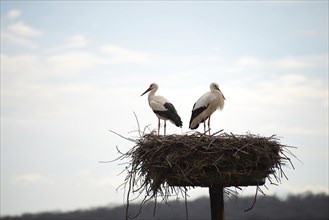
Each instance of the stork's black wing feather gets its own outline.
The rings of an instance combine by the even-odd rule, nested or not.
[[[198,128],[199,124],[197,125],[196,126],[196,127],[191,128],[191,124],[194,119],[200,114],[207,109],[207,106],[202,106],[196,109],[194,109],[194,108],[196,104],[196,102],[193,106],[193,108],[191,117],[190,121],[189,126],[191,129],[195,129]],[[202,122],[206,120],[206,119],[202,121],[200,122]]]
[[[164,105],[164,107],[168,110],[164,111],[154,111],[154,113],[160,116],[169,120],[174,123],[177,127],[182,127],[182,122],[180,117],[177,113],[176,109],[175,108],[171,103],[167,102]]]
[[[172,104],[168,102],[167,101],[164,105],[165,108],[169,110],[167,111],[170,111],[177,114],[177,112],[173,104]]]

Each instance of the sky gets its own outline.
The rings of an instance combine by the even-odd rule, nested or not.
[[[328,1],[13,1],[1,1],[1,215],[14,215],[44,211],[63,211],[124,203],[124,190],[118,188],[124,181],[125,173],[118,175],[125,167],[121,162],[99,163],[119,157],[116,147],[125,152],[135,145],[108,131],[112,130],[126,137],[139,139],[138,126],[133,113],[137,115],[140,126],[152,130],[157,128],[157,119],[147,103],[147,96],[139,96],[155,81],[159,86],[158,94],[163,95],[174,104],[183,122],[182,129],[167,123],[167,134],[184,134],[189,131],[188,126],[193,104],[203,94],[208,91],[211,82],[217,82],[226,99],[224,110],[213,113],[211,125],[213,132],[223,129],[226,133],[244,134],[248,132],[265,136],[278,135],[282,144],[298,147],[290,150],[298,159],[291,157],[295,169],[289,166],[283,168],[289,180],[283,179],[278,186],[266,183],[265,194],[282,196],[309,191],[328,194]],[[207,188],[189,189],[190,201],[209,194]],[[240,196],[253,195],[256,187],[246,187],[240,192]]]

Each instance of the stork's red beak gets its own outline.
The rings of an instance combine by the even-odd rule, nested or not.
[[[142,96],[151,90],[151,86],[142,94],[140,95]]]

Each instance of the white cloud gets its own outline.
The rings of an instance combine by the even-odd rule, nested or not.
[[[277,61],[276,63],[279,67],[284,68],[290,68],[288,69],[297,68],[305,68],[310,67],[312,63],[310,63],[310,61],[304,58],[296,57],[286,57],[282,59]]]
[[[144,64],[145,63],[149,63],[151,60],[149,55],[145,53],[136,51],[134,51],[123,48],[113,45],[108,44],[106,45],[101,46],[100,51],[109,56],[110,59],[112,64],[132,63],[140,63]]]
[[[263,111],[264,114],[270,114],[275,109],[286,109],[305,108],[305,106],[313,107],[315,104],[319,107],[323,108],[327,107],[328,93],[325,83],[319,80],[310,78],[303,75],[293,74],[285,74],[287,75],[278,76],[274,78],[259,80],[252,83],[254,84],[246,83],[231,84],[226,86],[228,91],[231,94],[226,94],[228,103],[230,95],[238,105],[244,106],[244,110],[251,109],[254,111]],[[266,110],[262,109],[266,107]]]
[[[248,56],[244,56],[246,57],[242,57],[238,60],[237,64],[238,62],[238,65],[247,66],[254,66],[259,65],[261,61],[258,59],[254,57]]]
[[[70,52],[65,53],[61,54],[58,54],[47,57],[47,67],[50,71],[52,73],[58,75],[72,75],[81,74],[81,72],[94,67],[97,65],[106,63],[106,60],[100,56],[90,53],[79,51],[72,51]]]
[[[277,78],[257,83],[257,89],[261,90],[262,95],[268,97],[263,101],[274,103],[278,105],[282,105],[291,104],[296,102],[301,104],[307,102],[311,99],[315,99],[322,100],[321,102],[328,99],[328,92],[323,83],[317,80],[308,78],[303,75],[293,74],[288,74]]]
[[[85,36],[80,34],[76,34],[71,36],[66,39],[66,47],[71,48],[82,48],[86,46],[87,44],[87,40]]]
[[[20,79],[28,77],[41,77],[45,78],[54,77],[68,77],[80,75],[81,73],[90,71],[91,69],[101,71],[103,65],[112,65],[129,63],[134,62],[146,62],[147,58],[143,58],[143,54],[138,58],[138,52],[134,52],[116,47],[110,47],[115,50],[110,57],[106,54],[89,53],[82,50],[69,50],[66,52],[51,54],[43,57],[34,55],[19,55],[13,56],[5,55],[1,55],[2,62],[6,64],[2,66],[3,74],[9,79],[15,77],[20,76]],[[71,39],[76,39],[76,43],[72,42],[71,46],[79,47],[83,45],[85,41],[84,36],[76,36]],[[38,47],[31,42],[25,41],[24,42],[32,48]],[[8,33],[6,33],[6,37],[14,39],[15,36]],[[24,40],[24,38],[20,38],[18,39]]]
[[[45,177],[40,174],[36,173],[27,173],[19,175],[15,177],[14,176],[13,182],[14,184],[25,185],[32,185],[42,183],[48,183],[46,184],[52,183],[52,180],[48,179],[50,178]]]
[[[13,19],[17,18],[21,16],[21,11],[17,9],[13,9],[9,11],[7,15],[9,18]]]
[[[296,36],[296,38],[306,37],[309,38],[318,38],[327,37],[328,35],[327,29],[325,28],[317,27],[313,27],[308,29],[307,28],[299,29],[294,29],[290,30],[291,34]]]
[[[16,82],[16,83],[22,80],[26,80],[27,77],[41,75],[44,69],[44,68],[41,63],[39,57],[34,55],[19,55],[15,56],[3,55],[1,53],[1,63],[4,65],[1,65],[1,71],[3,78],[7,82],[6,85]]]
[[[9,25],[6,30],[1,32],[1,44],[6,45],[22,46],[31,49],[36,49],[39,47],[37,44],[27,38],[34,37],[35,37],[43,35],[42,31],[37,30],[27,25],[22,21],[17,22]],[[14,11],[10,11],[8,16],[15,17],[20,15],[20,11],[16,10],[12,10]]]
[[[26,39],[26,38],[19,36],[13,34],[8,32],[1,32],[1,43],[4,45],[9,43],[10,44],[14,44],[21,46],[26,47],[30,49],[37,49],[39,46],[35,43],[31,41]]]
[[[18,21],[20,22],[17,22],[8,26],[8,30],[9,30],[13,33],[20,36],[25,37],[34,37],[43,35],[43,33],[42,32],[31,27],[27,25],[22,21]]]
[[[315,55],[293,56],[287,56],[277,59],[272,59],[267,60],[265,59],[261,59],[257,57],[249,56],[244,56],[238,59],[237,63],[236,61],[236,66],[242,68],[244,67],[263,68],[268,71],[274,68],[279,69],[283,69],[288,70],[297,69],[320,68],[327,68],[328,66],[328,54],[319,54]],[[239,70],[242,71],[242,69]]]
[[[89,170],[81,170],[77,172],[77,175],[82,177],[89,176],[91,175],[91,171]]]
[[[91,170],[81,170],[76,173],[77,185],[80,186],[97,188],[102,187],[111,187],[116,188],[121,185],[124,181],[124,175],[117,176],[105,176],[101,174],[94,172],[89,171]]]
[[[114,187],[114,188],[119,186],[124,182],[124,178],[115,178],[111,176],[112,177],[104,177],[97,179],[97,186],[109,186]]]
[[[287,68],[328,68],[328,54],[320,54],[319,55],[315,55],[295,56],[289,56],[282,59],[277,62],[277,63],[280,67]]]

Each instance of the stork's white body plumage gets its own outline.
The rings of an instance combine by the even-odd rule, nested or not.
[[[210,86],[210,91],[201,96],[196,102],[193,107],[190,122],[189,128],[193,129],[197,129],[200,123],[204,122],[204,130],[206,133],[206,126],[205,122],[208,118],[208,130],[210,135],[210,118],[213,113],[218,109],[222,110],[224,106],[224,102],[225,98],[222,92],[221,92],[217,83],[211,83]]]
[[[158,118],[158,134],[159,136],[160,128],[160,119],[164,120],[164,136],[166,133],[166,120],[170,121],[178,127],[182,127],[182,122],[180,116],[178,115],[176,110],[174,106],[167,99],[162,96],[155,95],[155,93],[158,89],[158,85],[156,83],[152,83],[150,86],[141,96],[149,92],[148,97],[148,99],[149,105]]]

